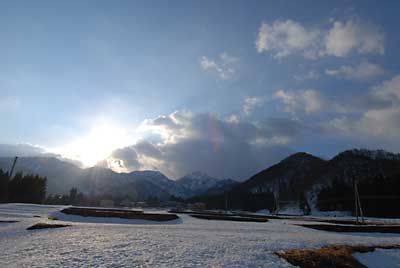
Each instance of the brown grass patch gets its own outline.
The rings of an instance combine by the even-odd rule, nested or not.
[[[355,259],[352,254],[356,252],[362,253],[371,252],[377,248],[388,249],[400,249],[400,245],[378,246],[364,246],[360,245],[356,246],[336,245],[332,246],[328,246],[313,250],[288,250],[290,251],[275,253],[280,257],[285,259],[293,265],[298,266],[302,268],[362,268],[366,267]]]

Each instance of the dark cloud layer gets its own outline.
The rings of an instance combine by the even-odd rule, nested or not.
[[[277,162],[292,152],[286,145],[286,142],[294,138],[299,132],[300,124],[284,119],[271,119],[259,124],[243,121],[232,122],[207,113],[201,114],[196,114],[184,112],[175,112],[167,116],[162,116],[145,122],[146,127],[150,128],[152,132],[160,132],[164,139],[159,143],[143,140],[131,146],[117,150],[112,154],[112,158],[122,160],[128,170],[135,169],[138,162],[141,168],[156,168],[170,176],[176,178],[197,170],[202,170],[213,176],[243,180],[257,172]]]

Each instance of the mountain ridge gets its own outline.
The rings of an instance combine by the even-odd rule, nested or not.
[[[18,161],[15,171],[38,174],[49,178],[48,183],[49,193],[66,193],[71,187],[77,187],[84,193],[90,195],[108,195],[123,197],[127,196],[134,200],[144,200],[150,197],[156,197],[162,200],[167,200],[173,197],[195,200],[196,196],[219,195],[224,194],[235,195],[241,198],[248,198],[247,207],[252,208],[254,202],[261,206],[266,202],[257,202],[257,196],[262,195],[269,200],[279,198],[279,200],[294,203],[299,202],[300,198],[313,210],[332,208],[336,208],[335,204],[328,205],[321,203],[325,197],[342,189],[337,193],[332,198],[352,198],[352,184],[354,177],[360,182],[360,193],[374,195],[372,184],[376,184],[375,188],[380,189],[384,186],[389,189],[394,188],[400,177],[400,155],[381,150],[351,149],[339,153],[328,160],[303,152],[293,154],[273,165],[255,174],[241,183],[228,179],[219,179],[212,177],[201,171],[193,172],[176,180],[172,180],[159,171],[150,170],[134,171],[127,173],[117,173],[107,168],[97,166],[83,169],[71,163],[51,157],[21,157]],[[0,158],[0,168],[7,170],[11,166],[12,158]],[[394,190],[387,190],[378,192],[382,194],[400,195]],[[254,197],[242,196],[246,192]],[[343,206],[349,208],[349,204],[344,203]],[[207,202],[207,198],[202,200]]]
[[[267,209],[274,210],[283,206],[302,206],[313,211],[345,210],[353,211],[354,197],[353,181],[357,182],[360,194],[366,213],[372,216],[400,216],[400,208],[394,207],[392,198],[400,201],[400,155],[380,150],[354,149],[340,152],[329,160],[325,160],[306,153],[297,153],[286,158],[278,163],[259,172],[230,191],[230,195],[237,208],[243,208],[256,210],[265,208],[269,204]],[[213,205],[217,204],[221,205],[222,201],[213,198]],[[235,196],[241,195],[243,200],[248,200],[251,204],[239,200]],[[202,200],[207,202],[207,198]]]
[[[77,165],[59,159],[51,156],[35,156],[31,157],[20,157],[15,168],[15,172],[32,173],[48,177],[48,193],[53,194],[63,194],[68,192],[72,187],[76,187],[85,194],[92,195],[99,195],[110,194],[114,196],[129,196],[133,199],[138,200],[143,200],[150,197],[156,197],[162,200],[166,200],[173,196],[183,198],[187,198],[206,191],[210,188],[218,186],[220,179],[214,178],[203,172],[194,172],[185,176],[177,180],[171,180],[161,172],[156,170],[138,170],[126,173],[118,173],[108,168],[97,166],[86,168],[82,168]],[[7,171],[11,166],[13,158],[9,157],[0,157],[0,168]],[[188,178],[192,175],[198,176],[191,179],[197,180],[197,187],[193,189],[184,184],[184,180],[180,182],[182,178]]]

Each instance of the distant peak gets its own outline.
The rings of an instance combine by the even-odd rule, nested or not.
[[[281,161],[284,162],[293,162],[300,161],[306,159],[318,159],[323,160],[319,158],[308,153],[304,152],[300,152],[293,154]]]
[[[196,181],[200,182],[209,181],[217,181],[221,180],[208,175],[207,173],[200,171],[196,171],[182,177],[177,180],[180,181]]]
[[[296,153],[291,155],[287,158],[298,157],[314,157],[314,156],[308,153],[304,152],[298,152]]]

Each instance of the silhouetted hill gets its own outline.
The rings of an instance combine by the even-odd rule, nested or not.
[[[258,173],[251,177],[243,183],[243,187],[253,192],[262,192],[269,191],[273,192],[278,190],[283,193],[288,193],[302,191],[314,183],[315,180],[320,176],[322,171],[326,168],[327,161],[321,159],[310,154],[301,152],[292,155],[284,159],[280,162]]]
[[[224,208],[228,194],[231,208],[255,210],[265,208],[272,209],[296,206],[299,210],[309,208],[313,211],[320,210],[343,210],[350,211],[354,209],[354,201],[353,178],[358,182],[360,195],[364,210],[368,216],[400,216],[400,208],[396,204],[400,199],[400,155],[378,150],[353,149],[341,153],[329,160],[325,160],[306,153],[296,153],[284,159],[280,162],[256,174],[232,189],[227,195],[202,196],[191,200],[206,202],[210,208]]]

